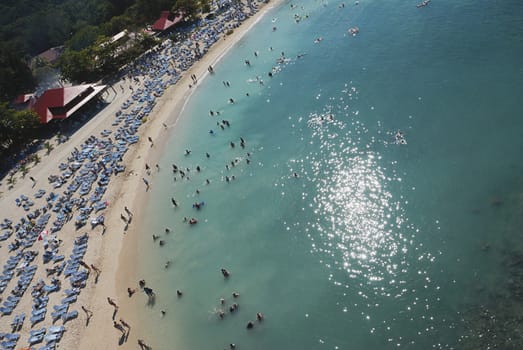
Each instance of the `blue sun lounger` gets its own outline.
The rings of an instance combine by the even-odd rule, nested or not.
[[[69,321],[74,319],[78,317],[78,311],[76,310],[73,311],[63,315],[62,318],[64,324]]]

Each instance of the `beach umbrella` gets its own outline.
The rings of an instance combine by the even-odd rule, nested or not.
[[[44,230],[39,234],[38,239],[40,241],[44,238],[44,234],[46,237],[48,234],[48,230]]]

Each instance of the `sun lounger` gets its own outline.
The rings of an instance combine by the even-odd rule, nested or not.
[[[15,332],[20,330],[22,326],[25,319],[25,313],[21,313],[23,314],[16,315],[11,323],[12,331]]]
[[[64,324],[69,321],[78,317],[78,311],[76,310],[73,311],[63,315],[62,318]]]
[[[39,350],[55,350],[56,348],[56,342],[51,342],[53,343],[48,343],[43,347],[39,348]]]
[[[43,308],[34,309],[32,312],[32,316],[36,317],[37,316],[44,314],[45,316],[46,311],[47,311],[45,307],[41,307]]]
[[[65,327],[62,325],[58,326],[50,326],[48,329],[48,333],[50,334],[54,334],[63,333],[65,331]]]
[[[30,316],[31,326],[33,326],[42,321],[45,319],[45,313],[40,314],[35,316]]]
[[[51,313],[53,323],[57,321],[57,320],[61,318],[66,314],[66,310],[60,310]]]
[[[5,339],[9,342],[14,342],[16,345],[16,343],[19,339],[20,335],[15,333],[16,334],[10,333],[8,333],[4,335],[4,339]]]
[[[62,333],[52,333],[54,334],[49,334],[45,336],[45,341],[48,342],[52,342],[59,341],[61,339],[62,335]]]
[[[7,307],[0,307],[0,313],[5,316],[6,315],[11,315],[11,314],[13,310],[13,308]]]
[[[0,343],[0,344],[4,350],[10,350],[15,348],[17,342],[15,341],[4,341]]]
[[[44,326],[43,328],[36,330],[32,330],[29,332],[31,337],[32,336],[33,336],[41,334],[45,334],[46,333],[46,329]]]
[[[53,285],[47,285],[43,287],[43,289],[47,294],[58,291],[60,288],[61,287],[57,284]]]
[[[45,334],[45,330],[44,333],[40,333],[36,335],[30,336],[28,340],[29,345],[31,345],[31,346],[42,342],[44,338]]]
[[[71,304],[75,302],[76,302],[77,298],[77,296],[75,295],[71,295],[71,296],[64,298],[61,300],[62,304]]]
[[[69,304],[67,303],[63,303],[59,305],[54,305],[53,308],[56,312],[63,311],[67,311],[69,306]]]
[[[65,259],[65,255],[56,255],[52,257],[53,262],[59,262],[64,260]]]
[[[18,303],[20,299],[20,297],[12,295],[10,295],[5,299],[8,301]]]

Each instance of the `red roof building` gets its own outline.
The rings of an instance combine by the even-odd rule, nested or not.
[[[63,53],[65,49],[64,46],[57,46],[59,47],[54,47],[47,50],[39,54],[31,59],[31,67],[33,68],[37,65],[38,61],[42,61],[49,64],[55,64]]]
[[[53,119],[65,119],[69,117],[107,87],[104,84],[99,86],[90,84],[85,84],[83,85],[73,86],[69,87],[52,89],[46,91],[37,99],[32,108],[40,117],[40,122],[44,124],[47,123]]]
[[[170,11],[162,11],[160,18],[152,25],[152,30],[157,31],[164,31],[170,28],[174,25],[182,21],[184,15],[180,14],[175,17],[174,16]]]

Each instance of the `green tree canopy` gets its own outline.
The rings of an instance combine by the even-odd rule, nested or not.
[[[12,146],[24,144],[32,141],[39,126],[39,122],[37,114],[30,110],[17,111],[8,108],[8,103],[0,103],[0,151],[4,152],[7,149]]]
[[[34,81],[30,70],[25,62],[21,58],[20,54],[11,46],[0,42],[0,100],[11,101],[18,93],[31,91],[34,87]]]

